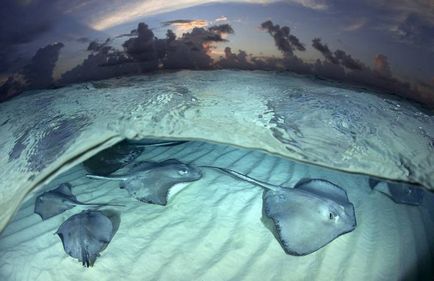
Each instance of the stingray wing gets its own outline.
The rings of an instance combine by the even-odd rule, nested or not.
[[[169,177],[160,176],[159,173],[150,171],[150,172],[140,176],[130,178],[130,179],[122,183],[122,187],[128,190],[129,194],[136,199],[142,202],[166,206],[169,192],[169,190],[179,182]]]
[[[417,206],[423,203],[424,193],[423,187],[414,186],[409,184],[403,183],[392,183],[387,183],[391,199],[396,203]]]

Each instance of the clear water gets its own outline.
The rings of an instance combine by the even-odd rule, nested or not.
[[[211,170],[206,170],[202,179],[190,184],[170,198],[167,207],[143,203],[131,198],[125,190],[120,189],[117,182],[91,180],[85,177],[86,171],[79,165],[57,177],[53,182],[28,196],[13,219],[0,236],[0,268],[1,280],[68,280],[72,278],[84,280],[109,280],[125,278],[132,280],[257,280],[258,276],[263,280],[296,280],[429,280],[433,275],[434,235],[433,205],[432,196],[426,196],[422,206],[398,205],[383,194],[370,188],[368,176],[345,173],[291,161],[257,151],[201,142],[188,142],[177,146],[146,148],[136,161],[148,160],[159,161],[171,158],[198,165],[213,165],[233,169],[255,178],[275,184],[290,187],[303,178],[319,178],[328,180],[344,188],[355,207],[358,226],[353,232],[342,235],[321,249],[309,255],[300,257],[285,254],[275,237],[262,223],[262,189],[258,187]],[[76,207],[45,221],[33,212],[35,196],[63,182],[70,182],[78,199],[85,202],[114,202],[126,205],[118,208],[106,207],[101,209],[117,214],[121,220],[113,239],[97,259],[93,268],[87,269],[64,252],[61,241],[55,233],[60,224],[72,215],[80,212],[82,208]],[[30,269],[25,271],[20,270],[23,263]],[[128,166],[119,172],[128,171]]]

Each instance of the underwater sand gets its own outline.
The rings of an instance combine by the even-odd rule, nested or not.
[[[259,179],[290,187],[300,178],[311,177],[327,179],[344,188],[355,207],[358,226],[353,232],[341,236],[313,254],[301,257],[286,255],[273,234],[261,223],[262,209],[262,189],[211,170],[206,170],[202,179],[192,183],[171,197],[167,206],[144,204],[129,197],[126,191],[118,188],[118,183],[86,179],[83,167],[78,165],[57,178],[43,189],[53,189],[58,183],[69,181],[73,186],[73,192],[80,201],[124,203],[126,207],[100,208],[117,212],[121,215],[119,228],[108,246],[97,259],[93,268],[86,268],[65,253],[60,238],[53,234],[64,220],[81,210],[77,207],[44,221],[33,212],[35,196],[41,194],[41,189],[30,193],[23,202],[20,209],[0,236],[0,280],[192,280],[425,280],[432,280],[434,275],[434,230],[433,211],[426,208],[428,199],[432,209],[434,205],[430,195],[421,207],[397,205],[381,193],[369,189],[367,176],[334,172],[321,168],[288,161],[261,152],[199,142],[190,142],[178,146],[148,148],[138,160],[153,160],[157,161],[173,158],[198,164],[212,164],[233,169]]]

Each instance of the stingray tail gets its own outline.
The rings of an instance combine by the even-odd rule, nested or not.
[[[275,185],[259,180],[255,179],[243,174],[233,170],[226,168],[219,167],[213,166],[212,166],[203,165],[198,167],[206,168],[210,168],[215,169],[230,175],[231,176],[237,179],[240,179],[261,187],[266,189],[276,191],[282,189],[282,187]]]
[[[144,147],[142,148],[148,147],[152,147],[169,146],[173,146],[185,143],[187,141],[169,141],[165,142],[147,143],[140,143],[140,141],[134,142],[136,141],[130,141],[128,144],[132,146],[139,147]]]
[[[88,203],[76,202],[77,205],[90,206],[106,206],[121,207],[125,207],[125,205],[124,204],[120,204],[104,203],[90,203],[92,202]]]
[[[89,174],[85,176],[88,177],[86,178],[101,180],[111,180],[120,181],[124,181],[128,178],[125,176],[102,176]]]

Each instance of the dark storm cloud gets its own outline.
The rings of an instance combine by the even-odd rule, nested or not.
[[[208,27],[196,27],[178,38],[173,31],[168,30],[164,39],[157,38],[149,27],[143,23],[139,23],[137,28],[131,31],[120,49],[111,46],[115,39],[108,39],[103,42],[93,41],[88,44],[89,56],[79,65],[64,74],[57,83],[61,85],[77,82],[97,80],[119,76],[144,73],[159,69],[205,69],[226,68],[251,70],[255,69],[268,70],[285,70],[302,74],[308,74],[341,82],[376,89],[434,105],[434,96],[429,94],[430,88],[428,84],[412,85],[392,77],[391,67],[386,56],[379,54],[374,59],[372,68],[364,64],[343,50],[332,50],[317,37],[312,42],[312,46],[322,54],[325,60],[318,60],[314,63],[306,63],[293,52],[297,50],[304,51],[305,47],[296,37],[291,34],[289,27],[276,25],[270,21],[266,21],[260,26],[271,35],[276,46],[282,52],[283,57],[262,57],[254,56],[241,49],[234,53],[230,47],[225,48],[223,57],[214,62],[210,55],[217,42],[226,42],[225,35],[234,33],[232,27],[226,24]],[[64,45],[59,44],[48,46],[38,51],[30,63],[14,76],[10,78],[1,88],[0,95],[2,99],[25,89],[48,87],[53,83],[51,76],[60,48]]]
[[[314,38],[312,41],[312,46],[322,54],[326,60],[334,64],[338,64],[338,60],[334,57],[332,52],[330,50],[327,45],[322,43],[320,38]]]
[[[269,20],[262,23],[261,26],[264,29],[274,38],[275,43],[279,50],[283,52],[284,54],[292,56],[295,50],[301,51],[305,51],[304,45],[300,42],[298,38],[291,34],[290,33],[290,28],[286,26],[280,27],[278,24],[274,25],[272,21]]]
[[[135,73],[140,73],[140,66],[128,62],[131,62],[123,53],[109,46],[105,46],[92,53],[83,61],[83,63],[64,73],[57,83],[61,85],[86,81],[106,79],[122,75],[127,75]]]
[[[427,94],[428,90],[417,85],[413,85],[407,82],[400,81],[400,80],[391,76],[391,68],[386,56],[380,54],[375,57],[373,63],[373,68],[368,67],[341,50],[334,51],[324,51],[329,48],[320,48],[325,46],[325,44],[317,45],[318,41],[312,42],[321,50],[326,60],[324,61],[317,60],[313,67],[312,74],[325,78],[331,79],[336,81],[376,90],[387,93],[418,101],[430,107],[434,107],[434,96],[432,95],[434,88],[431,88],[431,94]],[[339,63],[332,63],[331,59],[327,59],[330,53]]]
[[[125,51],[133,60],[138,61],[154,61],[155,65],[158,65],[157,48],[156,43],[157,39],[147,25],[143,23],[139,23],[137,30],[137,37],[131,38],[124,42],[122,46],[123,46]]]
[[[23,69],[23,73],[25,77],[29,84],[37,88],[42,88],[50,85],[53,81],[52,77],[53,71],[59,55],[60,49],[65,46],[61,43],[54,43],[56,44],[49,45],[43,48],[39,49],[35,55],[32,59],[30,64],[29,64]]]
[[[130,37],[137,36],[138,34],[138,33],[137,29],[134,29],[129,32],[131,33],[124,33],[116,36],[115,38]]]
[[[249,54],[242,50],[239,50],[237,54],[232,52],[231,48],[226,47],[224,51],[226,56],[220,58],[220,60],[216,62],[215,67],[224,69],[226,68],[233,69],[252,70],[256,69],[261,70],[283,70],[290,71],[295,73],[304,74],[310,74],[312,71],[312,65],[305,63],[299,58],[295,56],[284,56],[283,58],[269,57],[260,57]],[[284,52],[281,53],[285,54]]]
[[[324,57],[328,62],[335,64],[339,64],[349,69],[354,70],[360,70],[363,68],[363,64],[359,61],[355,59],[344,51],[339,49],[337,50],[333,53],[326,44],[323,44],[319,38],[316,38],[312,40],[312,47],[319,51]]]
[[[147,25],[143,23],[139,23],[137,28],[130,33],[133,37],[126,40],[122,45],[123,49],[119,50],[111,46],[110,47],[111,39],[101,43],[94,41],[89,44],[88,50],[92,52],[83,63],[62,75],[59,84],[67,84],[76,82],[97,80],[124,75],[137,74],[157,70],[161,64],[163,68],[170,69],[211,69],[213,61],[208,53],[212,47],[212,43],[227,41],[221,37],[223,34],[233,29],[229,26],[224,25],[214,27],[211,29],[199,28],[195,28],[190,32],[185,33],[178,39],[172,30],[168,30],[165,39],[157,39]]]
[[[209,29],[201,28],[193,28],[192,32],[185,33],[179,38],[170,42],[168,45],[167,54],[163,62],[165,68],[174,69],[188,68],[191,69],[211,69],[213,61],[208,53],[213,48],[212,44],[214,43],[228,41],[221,36],[228,31],[233,31],[231,26],[224,25],[211,26]]]
[[[97,52],[107,45],[110,41],[110,38],[107,38],[105,42],[101,43],[100,43],[97,41],[91,41],[88,46],[87,49],[89,51]]]
[[[61,49],[64,45],[61,43],[55,43],[57,44],[52,44],[38,50],[31,60],[32,61],[19,72],[9,77],[7,81],[0,87],[0,102],[20,93],[25,90],[32,89],[47,88],[53,84],[52,74]]]
[[[423,46],[427,47],[434,51],[434,23],[430,21],[425,18],[413,13],[410,14],[397,26],[396,31],[400,39],[410,43],[414,43]]]
[[[92,52],[82,63],[69,71],[63,74],[58,83],[63,85],[66,84],[85,81],[98,80],[125,75],[138,74],[158,69],[159,58],[164,56],[166,51],[165,40],[157,39],[145,23],[139,23],[137,29],[132,30],[129,35],[134,36],[128,39],[122,44],[123,50],[119,50],[110,46],[111,40],[109,39],[102,43],[93,40],[88,46],[88,50]]]
[[[162,22],[163,27],[164,26],[168,26],[176,24],[194,24],[194,23],[199,21],[200,22],[207,22],[204,20],[196,19],[192,20],[188,19],[176,19],[178,20],[174,20]]]
[[[227,24],[223,24],[221,25],[211,26],[208,30],[211,32],[215,32],[221,34],[233,34],[234,32],[234,31],[231,25]]]
[[[249,60],[249,56],[245,51],[241,50],[238,51],[238,54],[234,53],[232,53],[232,51],[230,47],[226,47],[224,50],[225,56],[220,58],[216,65],[218,68],[229,69],[243,69],[247,70],[254,69],[255,67],[254,63],[250,62]]]
[[[336,59],[338,60],[340,64],[349,69],[356,70],[360,70],[363,68],[363,64],[360,61],[353,58],[352,57],[352,56],[343,51],[338,49],[339,50],[336,50],[334,54]]]

